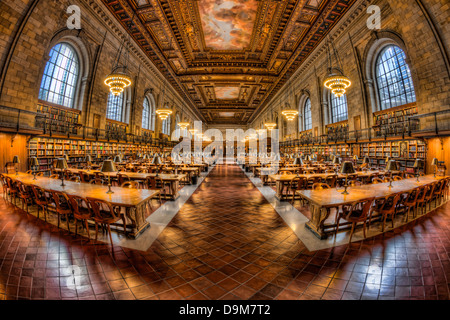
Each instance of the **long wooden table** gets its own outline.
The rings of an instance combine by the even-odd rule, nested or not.
[[[298,174],[300,175],[292,174],[272,174],[268,175],[268,179],[275,181],[276,185],[276,198],[281,201],[288,200],[288,196],[283,193],[284,187],[293,179],[297,177],[302,177],[307,179],[312,178],[319,178],[324,179],[329,176],[335,176],[339,179],[344,179],[347,177],[343,174],[327,173],[317,173],[315,174]],[[357,171],[355,174],[359,177],[363,178],[368,177],[373,174],[387,174],[383,171],[378,171],[371,170],[367,171]],[[399,173],[399,171],[392,171],[391,173],[394,175]]]
[[[158,176],[162,181],[168,184],[169,188],[169,193],[165,194],[164,195],[167,200],[176,200],[179,196],[179,182],[188,176],[185,174],[177,174],[179,175],[171,174],[164,174],[148,173],[126,172],[119,172],[127,176],[132,180],[145,181],[149,177],[154,177]],[[66,170],[71,172],[76,173],[82,172],[91,176],[93,176],[102,171],[96,170],[78,169],[70,168]],[[117,172],[103,172],[106,178],[116,178],[118,174]],[[58,168],[56,171],[60,171]]]
[[[438,177],[434,178],[433,175],[421,176],[418,183],[416,178],[405,179],[392,182],[393,187],[389,187],[389,183],[371,184],[353,187],[348,187],[348,195],[342,194],[343,188],[335,188],[319,190],[300,190],[296,193],[308,201],[312,208],[311,209],[312,218],[306,225],[315,235],[321,239],[325,239],[327,235],[324,230],[325,226],[325,221],[328,217],[330,212],[329,208],[335,208],[358,201],[369,198],[381,199],[393,194],[407,192],[415,188],[430,184],[447,177]]]
[[[36,177],[36,180],[33,180],[33,175],[21,173],[19,175],[11,174],[4,174],[14,180],[18,180],[26,185],[34,185],[50,191],[59,191],[71,195],[76,195],[86,197],[91,197],[109,202],[113,205],[125,208],[127,219],[131,221],[130,225],[127,222],[127,229],[130,228],[128,235],[132,238],[137,238],[145,229],[149,227],[149,223],[146,221],[148,209],[151,200],[161,192],[157,190],[138,189],[115,187],[110,187],[114,193],[107,195],[108,187],[104,186],[85,183],[80,183],[68,181],[64,181],[65,186],[61,186],[61,180],[44,177]]]

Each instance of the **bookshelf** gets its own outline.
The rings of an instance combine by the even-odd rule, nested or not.
[[[54,132],[62,132],[66,133],[77,134],[77,129],[81,126],[79,123],[81,111],[60,106],[53,105],[47,102],[39,101],[37,105],[37,112],[45,116],[45,118],[38,117],[36,120],[36,127],[44,127]]]
[[[416,119],[409,121],[408,120],[409,117],[418,113],[416,103],[410,103],[412,104],[405,105],[376,112],[373,115],[374,119],[374,123],[373,127],[376,137],[387,135],[391,135],[402,134],[403,132],[416,129],[420,120]]]
[[[28,144],[28,153],[29,157],[36,156],[39,161],[39,171],[47,172],[51,170],[51,165],[53,160],[67,154],[69,158],[68,165],[76,167],[84,163],[85,156],[90,154],[94,162],[100,162],[110,157],[113,157],[118,154],[122,154],[125,156],[129,156],[138,152],[147,153],[153,153],[157,151],[157,147],[148,145],[131,144],[103,142],[83,140],[67,139],[60,139],[43,137],[31,138]]]
[[[348,120],[343,121],[327,125],[325,128],[325,132],[327,136],[328,134],[328,139],[333,140],[338,140],[342,141],[346,139],[347,136],[349,131]]]

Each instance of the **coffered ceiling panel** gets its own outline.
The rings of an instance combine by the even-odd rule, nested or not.
[[[121,23],[137,43],[164,75],[171,84],[192,107],[197,109],[208,123],[228,123],[245,124],[270,100],[314,49],[324,38],[328,32],[353,4],[357,0],[157,0],[101,0]]]

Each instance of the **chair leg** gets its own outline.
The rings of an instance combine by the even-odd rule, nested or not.
[[[97,241],[98,237],[98,224],[99,223],[95,222],[95,226],[96,232],[95,237],[95,241]]]
[[[107,227],[108,231],[111,244],[113,247],[112,234],[111,236],[110,224],[107,224]]]
[[[84,220],[87,234],[88,236],[89,242],[91,239],[90,238],[90,234],[88,225],[88,221],[86,220]]]
[[[68,231],[70,232],[70,230],[69,217],[70,216],[66,215],[66,219]]]
[[[351,242],[354,231],[356,223],[357,222],[353,222],[352,225],[351,231],[349,239],[349,245]]]

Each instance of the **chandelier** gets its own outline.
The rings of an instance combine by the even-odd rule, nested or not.
[[[187,128],[190,124],[187,122],[179,122],[178,125],[179,126],[181,130],[183,130],[187,129]]]
[[[346,89],[347,89],[351,86],[351,82],[349,78],[343,74],[342,70],[343,70],[341,62],[338,53],[332,42],[331,44],[333,48],[333,54],[335,58],[337,64],[336,68],[333,68],[332,63],[332,59],[330,51],[330,41],[329,39],[327,51],[328,61],[328,75],[324,81],[324,86],[328,89],[338,98],[342,97],[346,93]]]
[[[159,108],[161,109],[157,109],[156,112],[161,120],[165,120],[172,114],[172,110],[167,108]]]
[[[283,110],[282,113],[286,118],[289,122],[290,121],[294,120],[297,115],[298,115],[298,111],[293,109],[286,109],[288,110]]]
[[[189,129],[188,131],[194,136],[197,131],[196,129]]]
[[[117,96],[122,93],[125,89],[126,88],[132,84],[131,78],[124,72],[114,71],[114,68],[113,72],[107,76],[104,82],[106,85],[110,87],[110,91],[113,95]],[[126,67],[116,67],[115,69],[124,68],[126,71]]]
[[[264,123],[264,126],[269,130],[273,130],[276,126],[277,124],[276,123],[268,122],[269,123]]]

